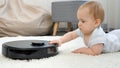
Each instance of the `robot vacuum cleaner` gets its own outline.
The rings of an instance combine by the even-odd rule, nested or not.
[[[48,57],[57,55],[58,53],[57,45],[55,44],[49,44],[49,42],[48,41],[40,40],[17,40],[19,41],[14,41],[3,43],[2,48],[2,54],[7,57],[14,59],[34,59],[45,58],[46,57],[47,58]]]

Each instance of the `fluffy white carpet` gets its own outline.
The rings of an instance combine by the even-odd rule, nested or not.
[[[25,60],[14,60],[7,58],[3,56],[2,56],[1,52],[2,46],[1,48],[2,44],[3,43],[8,41],[21,40],[29,39],[38,40],[36,39],[43,40],[50,40],[59,38],[59,36],[52,37],[48,36],[43,36],[39,37],[8,37],[0,38],[0,68],[120,68],[120,52],[112,53],[100,54],[102,55],[97,56],[93,56],[81,54],[75,54],[71,53],[71,51],[79,47],[83,47],[85,46],[81,38],[77,38],[77,39],[71,41],[64,44],[60,47],[58,48],[59,50],[59,54],[55,56],[47,58],[41,59],[34,59],[29,61]]]

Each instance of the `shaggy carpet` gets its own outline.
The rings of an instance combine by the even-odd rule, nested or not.
[[[80,47],[85,47],[85,46],[82,39],[80,37],[64,44],[60,47],[58,48],[59,52],[59,54],[55,56],[47,58],[39,59],[34,59],[27,61],[29,60],[15,60],[5,57],[1,54],[2,49],[2,45],[4,42],[18,40],[31,40],[29,39],[36,40],[47,40],[47,41],[59,38],[59,36],[44,36],[34,37],[30,36],[28,37],[24,37],[18,36],[20,37],[6,37],[0,38],[0,68],[120,68],[120,52],[111,53],[107,53],[96,56],[87,55],[81,54],[75,54],[70,52]]]

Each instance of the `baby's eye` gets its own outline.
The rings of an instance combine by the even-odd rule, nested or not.
[[[83,23],[85,23],[85,21],[80,21]]]

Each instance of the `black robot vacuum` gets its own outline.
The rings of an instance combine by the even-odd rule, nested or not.
[[[45,58],[57,55],[58,53],[57,45],[55,44],[49,44],[49,42],[44,40],[19,40],[17,41],[13,41],[4,43],[2,46],[2,54],[7,57],[14,59],[35,59],[44,58],[47,57]]]

